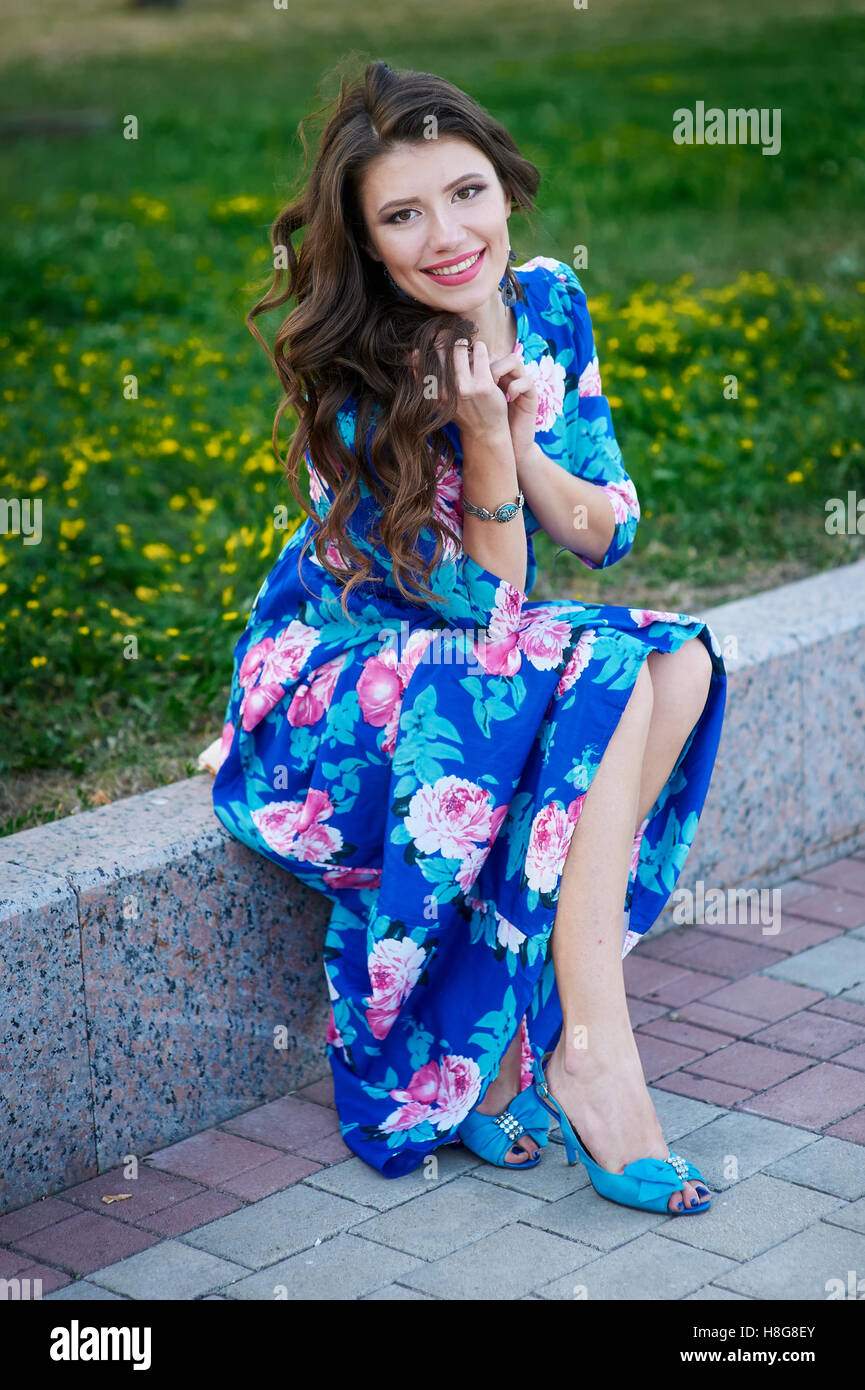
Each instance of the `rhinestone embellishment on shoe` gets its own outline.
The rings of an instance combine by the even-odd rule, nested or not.
[[[685,1160],[678,1155],[670,1151],[666,1161],[672,1165],[681,1181],[687,1181],[688,1166]]]
[[[525,1132],[524,1128],[517,1118],[512,1115],[510,1111],[506,1110],[494,1118],[494,1122],[501,1128],[510,1139],[515,1140]]]

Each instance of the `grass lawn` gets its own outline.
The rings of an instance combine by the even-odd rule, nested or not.
[[[316,10],[231,0],[160,13],[94,0],[37,13],[21,1],[5,5],[6,60],[0,99],[2,206],[0,367],[1,498],[41,503],[40,543],[0,532],[0,719],[0,833],[6,834],[191,774],[198,750],[220,733],[235,643],[257,589],[286,536],[273,528],[274,507],[292,500],[269,446],[278,385],[242,320],[268,281],[269,225],[302,167],[296,122],[336,90],[321,78],[344,55],[435,71],[464,87],[506,124],[543,175],[536,217],[511,223],[518,260],[588,248],[588,265],[578,270],[593,316],[603,384],[643,517],[631,555],[609,571],[593,573],[542,537],[534,598],[574,597],[687,612],[863,557],[865,536],[826,534],[826,500],[865,493],[860,388],[865,331],[863,5],[657,0],[653,6],[618,0],[577,12],[563,0],[545,8],[483,0],[467,5],[328,0]],[[780,109],[782,152],[765,157],[757,146],[674,145],[673,110],[704,105]],[[122,138],[128,116],[137,117],[138,139]]]

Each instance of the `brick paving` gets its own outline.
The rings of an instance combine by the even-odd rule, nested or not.
[[[597,1197],[582,1166],[568,1167],[557,1129],[535,1170],[495,1169],[458,1145],[439,1150],[436,1174],[385,1180],[350,1152],[340,1135],[329,1077],[146,1156],[134,1182],[111,1171],[0,1217],[0,1278],[41,1279],[43,1298],[56,1300],[475,1299],[663,1298],[679,1300],[826,1299],[826,1281],[865,1271],[865,849],[783,884],[781,930],[766,932],[757,921],[680,927],[649,937],[624,962],[631,1016],[647,1079],[668,1143],[700,1167],[714,1194],[711,1211],[692,1220],[628,1209]],[[129,1199],[107,1203],[102,1198],[126,1192]]]

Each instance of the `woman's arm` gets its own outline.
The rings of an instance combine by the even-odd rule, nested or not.
[[[616,530],[616,520],[613,504],[598,485],[566,473],[563,468],[545,455],[538,444],[534,442],[519,471],[520,485],[530,508],[546,534],[559,545],[579,553],[600,566],[610,549]]]
[[[500,504],[516,501],[520,487],[510,434],[506,425],[488,436],[461,436],[463,455],[462,468],[463,496],[477,506],[493,512]],[[527,574],[527,545],[524,519],[522,509],[508,522],[484,521],[463,509],[463,550],[481,567],[505,580],[524,593]]]

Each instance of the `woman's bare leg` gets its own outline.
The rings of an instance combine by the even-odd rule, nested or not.
[[[620,723],[598,770],[571,843],[562,881],[553,944],[553,955],[564,1018],[562,1037],[548,1070],[551,1087],[598,1162],[617,1171],[637,1156],[667,1156],[659,1123],[647,1091],[627,1011],[621,967],[621,933],[625,886],[635,830],[651,810],[705,704],[711,673],[711,660],[701,641],[689,640],[675,654],[651,652]],[[627,1148],[627,1156],[614,1163],[605,1159],[612,1136],[602,1137],[603,1120],[581,1120],[585,1108],[596,1109],[617,1067],[626,1074],[632,1101],[630,1118],[616,1141]],[[499,1072],[478,1107],[479,1113],[501,1113],[520,1090],[520,1039],[518,1033],[502,1060]],[[538,1151],[532,1137],[523,1135],[517,1143],[520,1152],[507,1155],[507,1162],[521,1164]],[[562,980],[594,980],[595,995],[584,1005],[592,985],[573,993]],[[582,1060],[566,1049],[567,1040],[585,1042]],[[618,843],[611,858],[603,853],[609,832]],[[591,925],[607,924],[596,941],[587,940]],[[687,1183],[684,1200],[700,1200],[692,1183]],[[590,1059],[593,1034],[601,1056],[594,1065]],[[573,1032],[581,1012],[585,1035]],[[605,865],[600,883],[597,879],[597,863]],[[590,884],[597,890],[594,899],[587,891]],[[635,787],[635,769],[639,769],[639,787]],[[603,1026],[589,1028],[589,1018]],[[563,1070],[568,1080],[555,1081]],[[682,1198],[677,1192],[671,1207]]]
[[[621,956],[624,897],[635,830],[653,805],[705,703],[712,662],[701,641],[687,641],[677,653],[652,653],[644,666],[615,733],[596,772],[572,838],[562,878],[551,948],[564,1021],[561,1036],[546,1069],[550,1088],[598,1164],[619,1173],[627,1163],[642,1157],[666,1158],[668,1147],[648,1092],[627,1009]],[[703,1201],[692,1181],[670,1197],[669,1210]]]

